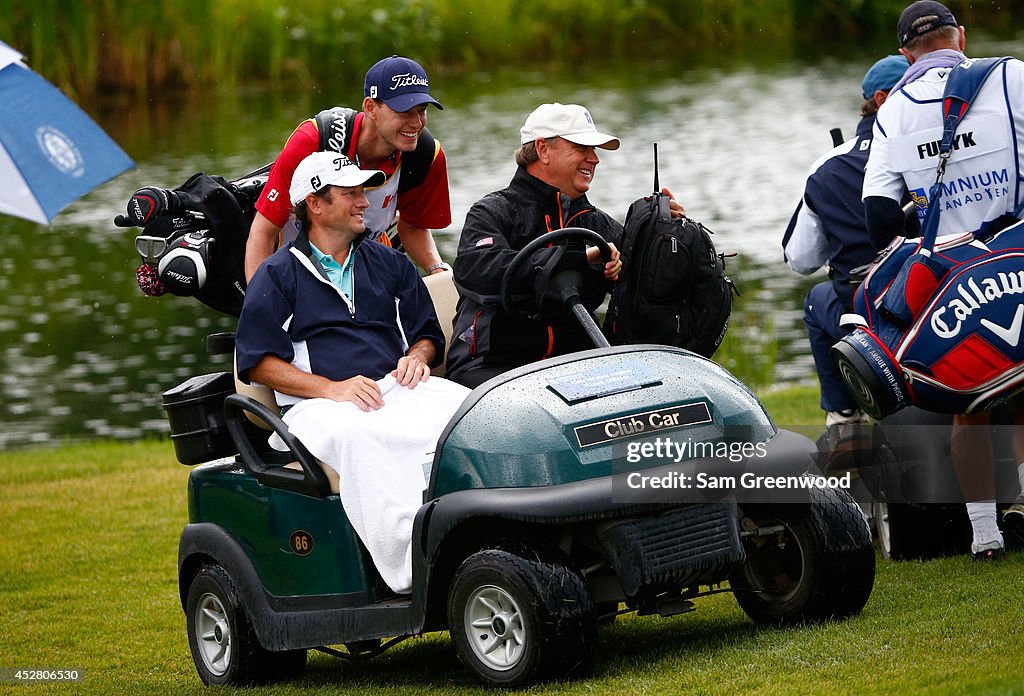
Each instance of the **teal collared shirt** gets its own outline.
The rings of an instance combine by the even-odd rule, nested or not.
[[[321,252],[316,246],[310,243],[311,250],[325,271],[329,280],[342,294],[350,305],[353,293],[353,271],[354,243],[350,245],[344,265],[340,265],[334,258]]]

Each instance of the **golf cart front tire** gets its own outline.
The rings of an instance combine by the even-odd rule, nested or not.
[[[478,552],[466,559],[456,572],[449,594],[448,607],[449,629],[461,660],[481,681],[490,685],[512,687],[539,680],[563,678],[585,666],[590,660],[596,640],[596,624],[593,604],[584,579],[557,550],[518,548],[513,551],[502,549],[490,549]]]
[[[870,530],[860,508],[844,490],[810,488],[810,504],[768,505],[750,505],[743,510],[746,516],[758,529],[780,528],[778,532],[763,536],[752,535],[745,538],[746,564],[729,579],[738,603],[751,619],[760,624],[788,625],[849,617],[862,609],[871,593],[875,572],[875,559]],[[740,525],[747,530],[749,524]]]
[[[186,603],[187,628],[190,650],[198,673],[203,683],[209,686],[241,686],[297,677],[305,670],[306,650],[278,652],[267,651],[260,645],[247,615],[239,600],[237,591],[230,577],[223,567],[217,564],[207,564],[202,567],[191,582]]]

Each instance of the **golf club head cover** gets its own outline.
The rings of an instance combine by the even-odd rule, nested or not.
[[[167,189],[152,187],[145,187],[136,191],[129,200],[127,206],[128,219],[136,226],[143,227],[164,211],[173,212],[181,207],[181,200],[175,192]]]
[[[144,263],[136,270],[137,282],[144,295],[156,297],[166,293],[166,288],[160,280],[158,276],[158,269],[154,266],[148,263]]]

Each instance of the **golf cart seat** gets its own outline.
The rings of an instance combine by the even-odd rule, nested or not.
[[[439,365],[432,370],[432,376],[444,377],[447,352],[451,345],[455,314],[459,295],[454,283],[452,270],[426,276],[423,279],[432,300],[445,340],[445,354]]]
[[[298,441],[291,442],[280,430],[284,427],[279,418],[261,417],[250,407],[242,407],[242,411],[251,423],[266,431],[272,431],[276,429],[291,449],[290,453],[279,453],[267,447],[259,451],[241,452],[242,456],[259,476],[259,468],[272,473],[274,468],[290,479],[315,478],[315,489],[322,494],[339,494],[339,478],[336,471],[324,463],[313,458]],[[450,340],[458,294],[454,285],[452,271],[425,276],[424,281],[432,300],[445,337],[446,352]],[[236,363],[233,368],[236,394],[250,399],[274,416],[280,412],[273,390],[261,384],[248,384],[239,379]],[[432,370],[433,376],[443,376],[445,364],[443,359],[439,366]],[[324,478],[308,473],[308,467],[322,472]],[[246,450],[245,442],[236,442],[240,450]],[[295,474],[280,472],[281,467]],[[297,455],[294,459],[289,454]],[[306,465],[302,460],[306,457]],[[276,420],[277,429],[273,424]]]
[[[250,398],[274,413],[278,413],[280,409],[276,401],[273,390],[261,384],[248,384],[238,378],[237,365],[237,358],[234,359],[233,370],[236,394]],[[337,472],[320,460],[315,461],[323,473],[329,485],[329,492],[334,495],[339,494],[339,486],[340,480]],[[255,425],[267,431],[273,431],[273,425],[249,410],[244,410],[245,417]],[[283,468],[301,473],[304,469],[298,460],[293,460],[283,465]],[[284,456],[289,453],[280,453]]]

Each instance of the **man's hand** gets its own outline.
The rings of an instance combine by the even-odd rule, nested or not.
[[[426,381],[430,375],[430,367],[418,357],[414,355],[406,355],[399,359],[396,369],[391,374],[401,386],[413,388],[421,382]]]
[[[672,218],[682,218],[685,214],[684,206],[676,200],[674,196],[668,188],[662,188],[661,193],[669,198],[670,214]]]
[[[430,230],[413,226],[403,222],[399,214],[397,225],[398,236],[407,255],[426,272],[431,273],[444,272],[439,268],[429,272],[431,267],[442,262],[441,258]]]
[[[375,381],[364,376],[358,376],[339,382],[330,382],[323,396],[336,401],[353,403],[365,412],[376,410],[384,406],[384,402],[381,390]]]
[[[611,250],[610,259],[605,265],[603,273],[604,278],[613,282],[617,280],[622,269],[622,264],[619,252],[613,243],[608,244]],[[587,260],[591,263],[596,263],[601,256],[598,247],[587,247]]]
[[[410,388],[415,388],[419,383],[427,380],[430,375],[430,363],[435,356],[435,346],[430,339],[424,338],[413,344],[408,350],[405,356],[399,359],[396,369],[390,373],[395,378],[399,385]]]

